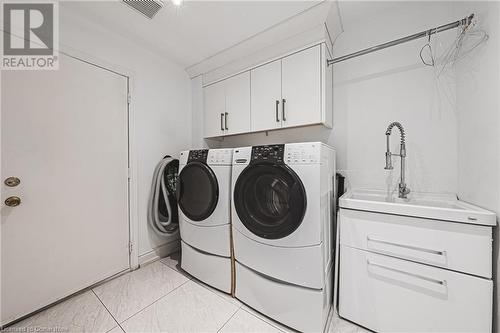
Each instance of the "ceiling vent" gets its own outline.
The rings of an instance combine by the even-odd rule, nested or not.
[[[159,0],[122,0],[123,2],[135,10],[139,12],[150,19],[152,19],[159,11],[163,6],[163,2]]]

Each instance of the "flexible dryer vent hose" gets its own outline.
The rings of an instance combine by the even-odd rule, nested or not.
[[[159,162],[154,171],[148,206],[148,222],[152,229],[158,234],[162,236],[172,234],[178,231],[178,219],[177,202],[175,196],[175,189],[177,178],[179,161],[169,156],[167,156]]]

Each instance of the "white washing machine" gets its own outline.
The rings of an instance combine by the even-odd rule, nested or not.
[[[325,326],[332,299],[334,233],[333,218],[335,211],[335,154],[333,148],[318,142],[236,148],[233,155],[232,193],[233,197],[232,210],[234,253],[236,260],[236,297],[245,303],[266,315],[292,328],[307,332],[322,332]]]
[[[231,293],[231,280],[230,211],[230,205],[232,149],[201,149],[181,152],[180,157],[177,194],[179,209],[179,222],[181,241],[181,267],[190,274],[209,285],[227,293]]]

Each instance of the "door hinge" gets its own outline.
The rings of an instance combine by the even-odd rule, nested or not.
[[[131,104],[131,95],[129,92],[127,95],[127,103],[130,104]]]
[[[132,176],[131,168],[128,168],[128,173],[127,177],[128,175],[128,180],[130,180]]]
[[[131,242],[129,242],[129,254],[132,254],[133,250],[133,243]]]

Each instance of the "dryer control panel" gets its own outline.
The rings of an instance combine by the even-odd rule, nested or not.
[[[188,159],[188,163],[191,162],[196,161],[206,163],[207,161],[208,154],[209,150],[207,149],[202,149],[198,150],[190,150],[189,153]]]
[[[279,164],[284,164],[284,150],[285,145],[281,144],[276,145],[272,145],[254,146],[252,148],[251,163],[260,162],[267,162]]]
[[[212,165],[231,165],[232,163],[233,149],[210,149],[208,153],[207,162],[207,164]]]

